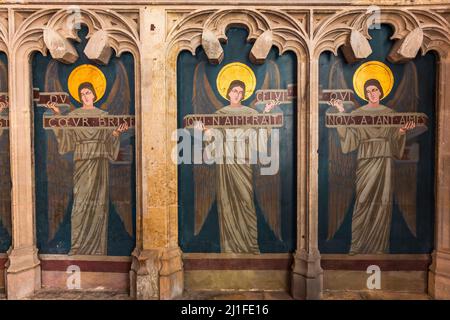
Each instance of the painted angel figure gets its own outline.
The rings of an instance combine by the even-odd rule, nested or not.
[[[215,199],[216,200],[219,218],[220,240],[221,252],[228,253],[259,253],[257,219],[255,202],[258,201],[266,220],[278,238],[281,238],[280,213],[280,187],[279,174],[268,176],[261,175],[253,169],[246,154],[242,162],[236,161],[232,164],[225,161],[211,165],[194,165],[195,205],[195,233],[198,234]],[[231,81],[224,95],[231,103],[223,107],[210,93],[211,88],[204,74],[204,65],[200,64],[197,68],[194,77],[194,93],[193,104],[195,113],[214,113],[224,115],[238,115],[259,114],[256,109],[242,105],[246,92],[246,83],[240,80]],[[277,65],[273,63],[269,68],[263,88],[267,88],[271,80],[280,78],[275,76],[278,71]],[[238,158],[237,153],[229,150],[229,143],[225,142],[222,149],[225,157]],[[199,121],[195,123],[195,130],[202,130],[207,136],[210,129],[205,127],[203,123]],[[265,105],[264,112],[270,112],[280,104],[274,101]],[[235,138],[245,140],[247,150],[249,150],[248,140],[236,133]],[[225,129],[218,129],[223,132],[222,136],[226,138]],[[216,110],[208,109],[212,104]],[[244,130],[240,130],[241,134],[245,134]]]
[[[65,171],[73,176],[73,185],[69,184],[70,179],[66,176],[61,178],[55,183],[59,188],[58,197],[49,193],[49,209],[53,211],[63,211],[68,202],[66,186],[73,189],[73,203],[71,213],[71,247],[68,255],[107,255],[108,223],[111,192],[117,193],[111,183],[111,179],[121,174],[117,171],[109,172],[118,169],[110,168],[110,161],[116,160],[119,154],[120,146],[120,136],[129,129],[126,122],[115,128],[98,128],[94,127],[66,128],[52,128],[57,144],[56,149],[60,156],[51,154],[53,149],[51,141],[49,139],[49,158],[47,162],[50,166],[58,166],[59,171]],[[109,114],[104,107],[98,108],[93,103],[98,100],[98,93],[91,82],[82,82],[78,87],[78,97],[83,106],[71,110],[67,115],[74,116],[102,117]],[[119,73],[113,90],[119,92],[119,87],[126,84],[126,73]],[[73,167],[59,157],[73,151]],[[121,201],[115,204],[119,215],[125,211],[131,220],[131,209],[121,208]],[[58,116],[62,111],[53,103],[48,103],[46,107]],[[63,217],[59,217],[58,221],[50,221],[53,235]],[[60,91],[59,83],[48,86],[55,86],[54,91]],[[106,103],[112,103],[113,114],[115,105],[110,98]],[[55,69],[57,65],[50,65],[49,70]],[[121,96],[129,98],[129,91]],[[117,69],[121,72],[123,66],[119,64]],[[121,102],[128,102],[119,100],[120,108],[124,108]],[[129,177],[129,169],[125,168],[127,175]],[[57,218],[50,215],[50,220]],[[130,202],[130,198],[124,200]],[[116,97],[112,95],[112,100]]]
[[[53,129],[58,143],[60,155],[74,150],[74,198],[71,217],[72,221],[71,249],[68,255],[83,254],[107,255],[107,232],[109,209],[109,161],[117,158],[120,146],[120,134],[128,130],[128,125],[124,123],[115,129],[84,128],[80,129]],[[93,84],[86,82],[79,85],[78,91],[80,99],[83,103],[82,107],[74,110],[68,115],[83,116],[105,116],[107,112],[95,107],[96,93]],[[57,114],[61,113],[54,103],[47,106]]]
[[[390,234],[393,207],[395,198],[411,230],[415,233],[415,204],[413,210],[411,204],[415,203],[415,172],[415,168],[408,179],[404,166],[411,165],[401,163],[407,141],[407,133],[415,130],[416,123],[409,121],[402,127],[391,127],[387,126],[373,127],[348,127],[344,125],[337,128],[337,135],[330,133],[330,139],[337,139],[329,142],[330,162],[330,182],[334,184],[329,191],[338,193],[330,196],[329,238],[336,232],[342,221],[352,194],[350,179],[354,179],[356,195],[352,218],[352,230],[350,254],[381,254],[389,252]],[[414,65],[409,64],[397,96],[391,102],[392,108],[382,105],[380,101],[385,97],[385,91],[376,76],[363,81],[364,98],[368,103],[351,111],[352,115],[369,115],[373,116],[389,114],[396,112],[393,108],[400,108],[395,103],[408,103],[409,111],[415,111],[417,101],[405,101],[406,81],[414,81],[416,77]],[[340,113],[346,112],[343,101],[338,99],[332,99],[327,103]],[[336,140],[344,156],[337,155]],[[340,88],[344,86],[341,80]],[[414,181],[406,181],[413,178]]]

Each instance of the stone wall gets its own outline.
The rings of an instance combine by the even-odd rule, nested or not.
[[[90,35],[106,33],[108,39],[91,48],[89,54],[96,61],[104,61],[110,48],[115,56],[128,51],[135,60],[136,162],[136,247],[131,256],[129,283],[130,294],[137,299],[171,299],[180,295],[185,287],[196,287],[204,278],[194,275],[192,257],[186,257],[185,264],[178,243],[177,167],[171,160],[171,151],[175,143],[171,139],[171,132],[177,128],[177,57],[183,49],[194,53],[200,45],[204,48],[211,63],[220,60],[220,39],[226,39],[225,32],[229,26],[245,26],[251,39],[256,40],[253,52],[256,60],[264,61],[267,43],[278,48],[280,53],[291,51],[296,54],[298,66],[297,139],[297,241],[295,253],[285,258],[293,266],[280,271],[279,282],[272,284],[279,289],[290,289],[292,296],[299,299],[319,299],[323,289],[339,287],[327,273],[332,259],[322,261],[318,246],[318,153],[319,55],[325,51],[337,52],[344,45],[349,61],[360,61],[370,54],[368,21],[374,17],[366,11],[373,1],[282,1],[252,0],[211,2],[199,0],[188,3],[174,0],[154,1],[109,1],[104,4],[86,0],[76,1],[76,7],[70,7],[66,1],[49,0],[44,1],[24,1],[21,5],[9,0],[0,2],[0,49],[8,59],[9,131],[11,160],[12,204],[12,245],[7,255],[5,282],[8,299],[14,299],[31,295],[47,283],[61,283],[56,274],[49,276],[48,257],[40,256],[36,246],[34,142],[31,57],[34,52],[40,52],[65,63],[73,63],[73,41],[76,37],[75,21],[87,25]],[[417,53],[435,52],[438,57],[437,95],[435,242],[431,265],[427,273],[423,266],[415,267],[419,284],[410,290],[427,290],[435,298],[450,298],[450,187],[449,117],[450,119],[448,80],[450,73],[450,8],[446,1],[384,1],[376,1],[381,10],[378,22],[392,25],[396,46],[391,58],[396,61],[406,61],[415,57]],[[342,264],[331,269],[359,270]],[[257,41],[262,34],[271,36],[265,41]],[[251,270],[246,278],[258,279]],[[120,275],[121,289],[128,290]],[[409,282],[409,277],[404,274],[399,276]],[[347,272],[344,276],[361,277]],[[426,261],[428,257],[419,257],[418,261]]]

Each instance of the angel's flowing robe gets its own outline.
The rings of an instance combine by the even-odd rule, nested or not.
[[[245,150],[249,150],[250,139],[246,138],[245,132],[245,128],[242,129],[227,129],[235,138],[231,140],[227,135],[224,129],[221,129],[224,140],[224,155],[223,164],[217,164],[216,170],[217,178],[217,203],[219,219],[221,251],[227,253],[259,253],[257,226],[257,218],[254,198],[253,177],[252,168],[249,159],[249,153],[242,154],[237,152],[238,140],[245,142],[239,146],[245,146]],[[245,106],[237,107],[226,106],[215,112],[218,114],[235,115],[248,114],[258,114],[258,111]],[[226,163],[232,160],[235,164]]]
[[[118,156],[120,145],[120,139],[112,135],[113,129],[105,129],[83,127],[74,129],[53,129],[58,142],[58,152],[62,154],[73,151],[74,168],[73,183],[73,205],[71,215],[71,249],[69,254],[102,255],[107,255],[108,216],[109,212],[109,160],[115,160]],[[104,116],[108,113],[97,108],[91,109],[77,108],[68,115],[75,116]]]
[[[356,197],[352,220],[352,236],[350,254],[363,253],[387,253],[389,249],[390,233],[393,202],[393,170],[394,158],[401,158],[404,152],[405,140],[405,134],[401,135],[398,127],[355,127],[351,128],[339,127],[337,129],[341,144],[341,150],[345,153],[357,150],[356,193]],[[377,115],[396,112],[386,106],[370,107],[366,105],[351,113],[357,115]]]

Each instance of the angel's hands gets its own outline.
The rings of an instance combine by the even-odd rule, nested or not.
[[[128,130],[128,128],[129,128],[127,123],[125,122],[123,123],[119,126],[119,127],[114,130],[112,134],[113,134],[113,136],[117,137],[122,133]]]
[[[345,111],[343,104],[343,101],[339,99],[334,99],[334,98],[327,102],[328,106],[329,105],[337,108],[340,113],[346,112]]]
[[[57,107],[55,102],[48,101],[46,105],[44,106],[47,108],[51,110],[56,114],[60,114],[61,113],[59,108]]]
[[[411,121],[408,122],[404,125],[406,126],[404,126],[399,129],[399,133],[402,135],[403,135],[408,131],[414,129],[416,126],[415,122]]]
[[[9,108],[9,105],[7,101],[3,102],[0,102],[0,112],[3,112],[4,110]]]
[[[270,102],[266,104],[264,109],[264,113],[268,113],[269,112],[277,106],[281,104],[281,103],[278,99],[276,100],[271,100]]]

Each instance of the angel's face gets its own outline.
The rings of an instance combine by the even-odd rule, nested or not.
[[[229,96],[231,104],[235,105],[240,103],[242,101],[244,94],[244,89],[241,87],[237,86],[233,88],[232,88],[229,93]]]
[[[93,93],[90,89],[86,88],[83,88],[80,93],[81,93],[81,98],[84,105],[91,106],[93,105],[95,97]]]
[[[374,104],[379,103],[381,95],[381,93],[378,87],[376,86],[371,85],[366,88],[366,96],[367,96],[369,101]]]

